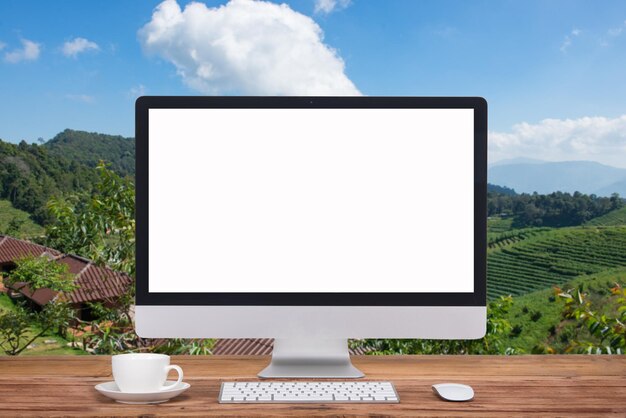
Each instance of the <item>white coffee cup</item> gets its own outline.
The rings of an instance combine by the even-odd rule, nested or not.
[[[112,367],[113,377],[117,385],[121,392],[132,393],[151,393],[166,389],[171,389],[179,385],[183,379],[183,371],[178,365],[170,365],[170,357],[163,354],[141,353],[131,353],[112,356]],[[173,385],[164,386],[169,370],[177,370],[178,376],[177,382]]]

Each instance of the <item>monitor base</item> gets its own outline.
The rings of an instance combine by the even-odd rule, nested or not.
[[[298,339],[275,339],[271,363],[257,375],[262,378],[335,378],[350,379],[363,377],[364,373],[352,365],[348,349],[347,339],[329,339],[302,338]]]

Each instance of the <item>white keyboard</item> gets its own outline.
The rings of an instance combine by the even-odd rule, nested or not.
[[[275,381],[271,382],[263,381],[256,381],[252,382],[222,382],[219,398],[220,403],[344,403],[399,403],[399,397],[392,382],[372,381],[355,382],[351,381],[333,382],[315,381]]]

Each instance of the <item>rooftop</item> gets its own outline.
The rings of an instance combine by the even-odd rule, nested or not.
[[[0,235],[0,265],[13,263],[22,258],[29,256],[38,256],[47,255],[56,262],[66,264],[74,277],[74,283],[79,287],[63,296],[72,303],[82,303],[92,301],[100,301],[121,296],[126,292],[133,280],[129,275],[96,264],[92,261],[76,255],[62,253],[54,249],[30,242],[3,235]],[[16,283],[13,288],[39,305],[43,305],[57,297],[57,293],[49,289],[41,289],[31,292],[29,288]]]

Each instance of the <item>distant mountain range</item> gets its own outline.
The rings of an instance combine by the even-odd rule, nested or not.
[[[488,179],[489,183],[514,189],[518,193],[534,193],[545,194],[560,191],[572,193],[576,191],[587,194],[595,194],[599,196],[609,196],[613,193],[619,193],[621,197],[626,197],[626,169],[613,167],[590,161],[578,161],[548,162],[524,158],[520,159],[504,160],[490,165],[488,169]]]

